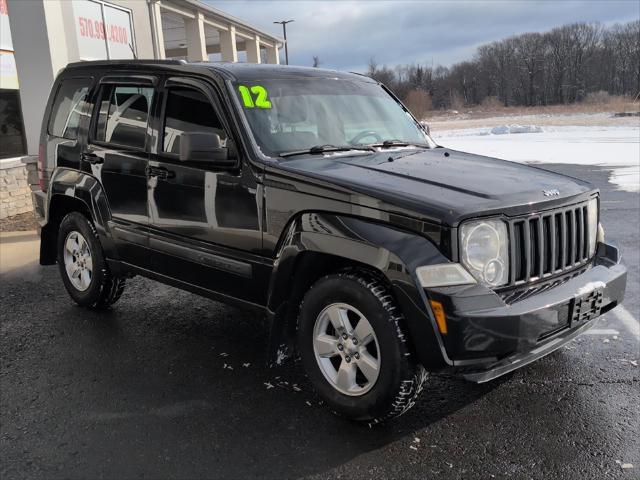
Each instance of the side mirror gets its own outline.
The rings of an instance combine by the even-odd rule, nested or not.
[[[180,161],[187,161],[207,163],[213,166],[226,167],[233,167],[237,163],[235,159],[229,159],[228,148],[221,146],[221,140],[219,135],[214,133],[196,132],[185,132],[180,135],[180,153],[179,157]]]

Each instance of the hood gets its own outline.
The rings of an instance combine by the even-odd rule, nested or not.
[[[475,216],[495,214],[515,215],[552,208],[580,200],[596,190],[589,184],[577,179],[523,164],[441,148],[427,150],[394,150],[359,156],[333,155],[306,157],[280,163],[282,168],[312,176],[349,189],[380,201],[378,208],[389,211],[413,211],[421,217],[454,226],[463,219]]]

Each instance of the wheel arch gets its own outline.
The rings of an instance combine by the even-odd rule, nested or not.
[[[97,231],[105,253],[113,254],[113,248],[107,222],[111,218],[110,211],[103,188],[97,178],[84,172],[70,169],[56,169],[49,184],[48,197],[48,205],[45,225],[41,228],[40,264],[45,265],[55,264],[56,260],[56,253],[57,237],[60,223],[67,214],[76,211],[92,221]]]
[[[325,275],[351,269],[356,269],[379,280],[389,288],[404,315],[412,349],[416,351],[422,364],[435,369],[445,366],[448,362],[437,328],[436,323],[423,291],[416,286],[415,270],[416,266],[449,262],[429,239],[421,235],[367,219],[321,212],[304,212],[290,222],[278,245],[274,270],[269,288],[267,308],[272,321],[269,348],[269,364],[278,364],[291,353],[296,329],[299,304],[304,294],[315,281]]]

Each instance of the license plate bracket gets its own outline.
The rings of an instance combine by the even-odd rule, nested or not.
[[[602,289],[594,289],[594,290],[584,295],[575,298],[571,301],[570,308],[570,321],[571,327],[574,327],[583,324],[600,315],[603,301],[603,293]]]

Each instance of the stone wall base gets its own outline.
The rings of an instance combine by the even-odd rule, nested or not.
[[[37,175],[37,157],[20,157],[0,160],[0,220],[23,213],[33,211],[31,195],[32,188],[29,179]]]

